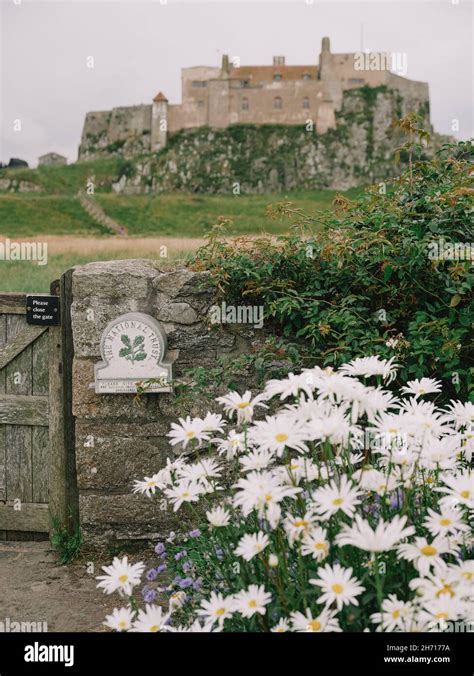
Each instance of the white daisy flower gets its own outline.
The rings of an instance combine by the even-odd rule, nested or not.
[[[290,626],[288,620],[284,618],[280,618],[279,622],[269,630],[273,633],[286,633],[290,631],[291,631]]]
[[[469,531],[469,526],[463,522],[463,515],[461,510],[454,507],[450,507],[446,505],[439,513],[430,508],[428,510],[428,515],[423,524],[433,536],[441,535],[445,536],[449,535],[453,535],[461,531]]]
[[[311,530],[309,534],[304,537],[301,546],[301,552],[303,556],[311,556],[319,562],[325,559],[329,552],[329,542],[327,538],[327,532],[325,528],[317,527]]]
[[[474,402],[465,402],[451,400],[450,405],[447,410],[448,412],[446,416],[447,420],[452,420],[455,424],[456,429],[460,429],[462,427],[474,426]]]
[[[401,392],[405,394],[411,394],[417,397],[432,393],[441,392],[442,389],[440,381],[434,379],[423,377],[424,378],[407,381],[407,385],[401,388]]]
[[[215,399],[223,406],[226,413],[231,420],[235,413],[237,417],[237,423],[248,422],[252,420],[254,409],[257,406],[267,408],[267,405],[261,402],[264,398],[262,395],[258,395],[252,399],[251,391],[247,390],[242,396],[235,392],[230,392],[226,395]]]
[[[277,507],[282,500],[287,497],[293,498],[303,490],[298,487],[283,485],[279,477],[273,475],[269,472],[251,472],[244,478],[239,479],[236,485],[237,491],[233,499],[234,505],[240,507],[246,517],[252,510],[257,509],[260,517],[271,517],[271,509]]]
[[[269,544],[269,537],[260,530],[257,534],[245,534],[239,541],[238,545],[235,550],[235,555],[240,556],[247,561],[249,561],[255,556],[262,552]]]
[[[192,624],[188,625],[179,625],[175,627],[171,626],[171,625],[167,627],[167,631],[171,633],[212,633],[219,632],[220,628],[215,626],[211,623],[204,622],[203,625],[197,618]]]
[[[367,357],[357,358],[341,366],[337,372],[353,376],[362,376],[366,377],[375,376],[380,376],[389,383],[396,377],[398,365],[393,363],[395,357],[390,358],[389,360],[381,359],[378,355]]]
[[[170,500],[173,505],[174,503],[174,511],[177,512],[184,502],[198,502],[202,494],[206,492],[206,490],[200,482],[184,480],[171,488],[164,490],[165,494]]]
[[[204,423],[202,419],[198,418],[191,419],[188,415],[186,419],[180,418],[178,423],[171,423],[171,430],[167,435],[170,439],[170,444],[173,445],[182,444],[184,450],[190,441],[197,441],[199,446],[204,440],[208,440],[210,436],[210,433],[204,430]]]
[[[149,632],[154,633],[167,630],[166,623],[170,616],[169,614],[163,614],[163,607],[152,604],[146,604],[145,610],[139,609],[138,615],[133,624],[132,631],[135,632]]]
[[[400,601],[395,594],[389,594],[388,598],[384,599],[382,603],[382,613],[378,612],[371,615],[370,618],[372,622],[378,625],[380,630],[389,632],[398,631],[409,631],[409,622],[413,613],[413,605],[409,602]]]
[[[339,484],[333,480],[328,484],[319,488],[311,494],[314,502],[315,511],[324,519],[328,519],[340,510],[350,517],[354,514],[357,504],[360,502],[359,497],[361,494],[348,478],[345,474],[341,476]]]
[[[307,453],[309,450],[305,442],[311,437],[305,427],[299,424],[288,415],[279,415],[277,416],[268,417],[263,421],[259,421],[255,422],[249,433],[250,440],[262,450],[269,450],[274,452],[281,458],[286,448],[290,448],[300,453]]]
[[[270,450],[256,450],[240,457],[239,461],[242,466],[242,472],[246,472],[265,469],[274,462],[274,452]]]
[[[318,578],[309,579],[309,583],[320,587],[323,593],[317,600],[318,603],[323,603],[330,605],[335,602],[339,611],[346,605],[354,604],[358,606],[358,601],[356,597],[366,589],[359,584],[358,578],[352,577],[352,568],[344,568],[339,564],[327,565],[318,569]]]
[[[456,554],[458,547],[441,536],[437,536],[430,544],[425,537],[416,537],[414,543],[407,543],[398,546],[398,557],[412,562],[415,567],[422,576],[427,576],[432,567],[438,575],[447,568],[447,564],[441,557],[442,554]]]
[[[122,596],[131,596],[134,587],[140,583],[142,574],[146,566],[141,562],[129,565],[127,555],[121,559],[116,556],[110,566],[103,566],[102,569],[107,575],[97,577],[96,579],[101,581],[96,586],[104,589],[104,593],[110,594],[116,591]]]
[[[222,415],[214,413],[208,412],[204,419],[202,421],[202,428],[204,432],[216,432],[223,433],[226,423],[223,419]]]
[[[222,507],[220,506],[206,512],[206,516],[211,526],[216,527],[223,527],[227,526],[230,522],[230,512]]]
[[[212,623],[217,622],[221,627],[226,619],[232,617],[234,605],[234,601],[233,596],[224,597],[221,593],[212,592],[209,600],[203,600],[198,614],[199,616],[203,617]]]
[[[313,618],[311,610],[307,608],[304,614],[300,612],[292,612],[290,616],[293,628],[298,633],[311,633],[334,632],[341,632],[342,630],[339,625],[335,611],[331,610],[328,608],[324,608],[318,616],[314,617]]]
[[[108,627],[116,631],[122,632],[123,631],[128,631],[131,629],[135,613],[130,607],[125,607],[121,608],[114,608],[111,614],[106,616],[106,618],[103,624]]]
[[[258,586],[254,584],[249,586],[248,589],[241,591],[234,596],[234,611],[239,612],[242,616],[247,618],[251,617],[256,613],[263,615],[266,613],[266,605],[271,602],[272,598],[271,594],[266,592],[263,585]]]
[[[132,490],[133,493],[138,493],[147,495],[148,498],[154,495],[157,488],[162,489],[166,486],[165,482],[160,480],[159,475],[160,474],[156,474],[151,477],[145,477],[143,481],[137,480],[134,481],[134,486]]]
[[[355,517],[355,524],[351,525],[344,524],[340,532],[336,537],[335,542],[340,546],[351,545],[363,550],[373,552],[378,552],[389,551],[403,539],[415,533],[415,528],[411,526],[406,527],[407,516],[399,517],[397,514],[391,521],[386,523],[383,519],[380,519],[375,529],[372,529],[368,521],[363,519],[357,514]]]
[[[214,459],[204,458],[195,463],[185,465],[177,470],[177,474],[180,478],[182,480],[194,481],[207,480],[220,477],[222,469]]]
[[[313,511],[308,511],[302,516],[298,516],[288,513],[283,524],[290,546],[293,546],[296,540],[308,535],[311,530],[318,524],[318,518]]]
[[[442,481],[447,486],[435,488],[435,490],[445,493],[460,504],[468,506],[470,508],[474,508],[474,471],[465,468],[463,471],[456,474],[448,475],[446,474],[441,476]]]
[[[219,454],[225,456],[226,460],[231,460],[245,449],[245,437],[244,433],[238,433],[234,430],[231,430],[226,438],[222,439],[219,438],[211,439],[211,443],[217,444],[217,450]]]

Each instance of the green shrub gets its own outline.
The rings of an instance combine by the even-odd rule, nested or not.
[[[289,216],[295,224],[290,235],[234,242],[224,239],[219,225],[210,235],[208,244],[197,252],[193,265],[196,269],[208,269],[221,296],[230,302],[264,306],[267,324],[277,335],[302,342],[308,363],[336,366],[358,356],[377,353],[384,357],[397,356],[400,381],[426,376],[442,378],[449,397],[473,397],[473,352],[472,330],[474,315],[472,295],[474,269],[470,260],[436,260],[431,256],[437,244],[445,252],[448,243],[474,243],[472,162],[474,155],[472,142],[444,145],[430,161],[417,161],[424,151],[419,139],[425,133],[415,126],[417,119],[413,116],[401,127],[410,134],[410,141],[400,149],[409,161],[409,169],[394,181],[369,188],[363,196],[353,201],[340,196],[335,199],[335,212],[311,218],[288,203],[281,203],[272,211]]]

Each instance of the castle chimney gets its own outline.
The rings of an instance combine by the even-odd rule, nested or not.
[[[222,57],[222,63],[221,68],[223,72],[227,74],[230,72],[230,68],[229,57],[226,53]]]
[[[323,37],[322,40],[322,46],[321,51],[324,52],[330,52],[330,41],[329,37]]]
[[[273,59],[273,64],[274,66],[285,65],[285,56],[274,56]]]

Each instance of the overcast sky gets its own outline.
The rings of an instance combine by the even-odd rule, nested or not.
[[[0,0],[0,115],[0,160],[7,161],[11,156],[25,159],[34,167],[38,155],[55,150],[74,162],[86,112],[148,102],[161,89],[172,103],[180,103],[180,71],[182,67],[197,65],[219,65],[222,53],[240,57],[242,64],[270,64],[273,55],[285,55],[289,64],[317,64],[322,36],[330,36],[332,52],[360,51],[363,34],[363,49],[407,53],[408,78],[429,82],[432,118],[436,132],[452,133],[452,119],[459,119],[458,139],[473,136],[473,8],[471,0],[377,2],[302,0],[233,1],[123,0]],[[22,131],[14,131],[14,121],[20,119]],[[94,58],[94,68],[87,68],[90,56]]]

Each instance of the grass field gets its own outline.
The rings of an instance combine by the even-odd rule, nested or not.
[[[41,266],[29,261],[16,262],[0,260],[0,291],[48,292],[50,281],[58,278],[63,271],[73,266],[91,261],[130,258],[159,258],[160,246],[168,246],[168,262],[188,254],[197,247],[208,230],[223,216],[233,221],[227,232],[230,236],[259,234],[264,233],[280,234],[288,231],[293,222],[287,218],[272,219],[266,212],[267,207],[282,202],[289,202],[309,215],[314,215],[331,209],[336,192],[328,190],[291,192],[287,193],[258,195],[218,195],[188,194],[118,195],[99,186],[109,186],[113,177],[120,173],[120,159],[75,164],[64,167],[42,167],[38,169],[20,169],[0,172],[0,177],[14,177],[19,181],[28,181],[41,187],[43,193],[0,193],[0,239],[48,242],[48,264]],[[76,195],[92,174],[99,188],[94,198],[107,214],[127,228],[128,237],[116,237],[92,219],[81,205]],[[362,189],[355,189],[345,193],[350,199],[360,193]]]
[[[303,191],[266,195],[210,195],[170,194],[129,196],[112,194],[95,194],[95,200],[109,215],[127,228],[129,236],[139,236],[202,237],[221,216],[232,219],[233,225],[228,234],[257,234],[262,232],[281,233],[287,231],[291,223],[288,219],[273,220],[266,213],[266,206],[284,201],[289,202],[311,214],[330,209],[337,192],[326,190],[314,191]],[[42,235],[107,235],[106,230],[95,222],[82,208],[77,197],[70,195],[44,195],[15,193],[0,195],[0,237],[36,237]],[[345,193],[349,198],[354,196],[361,190],[352,190]]]

